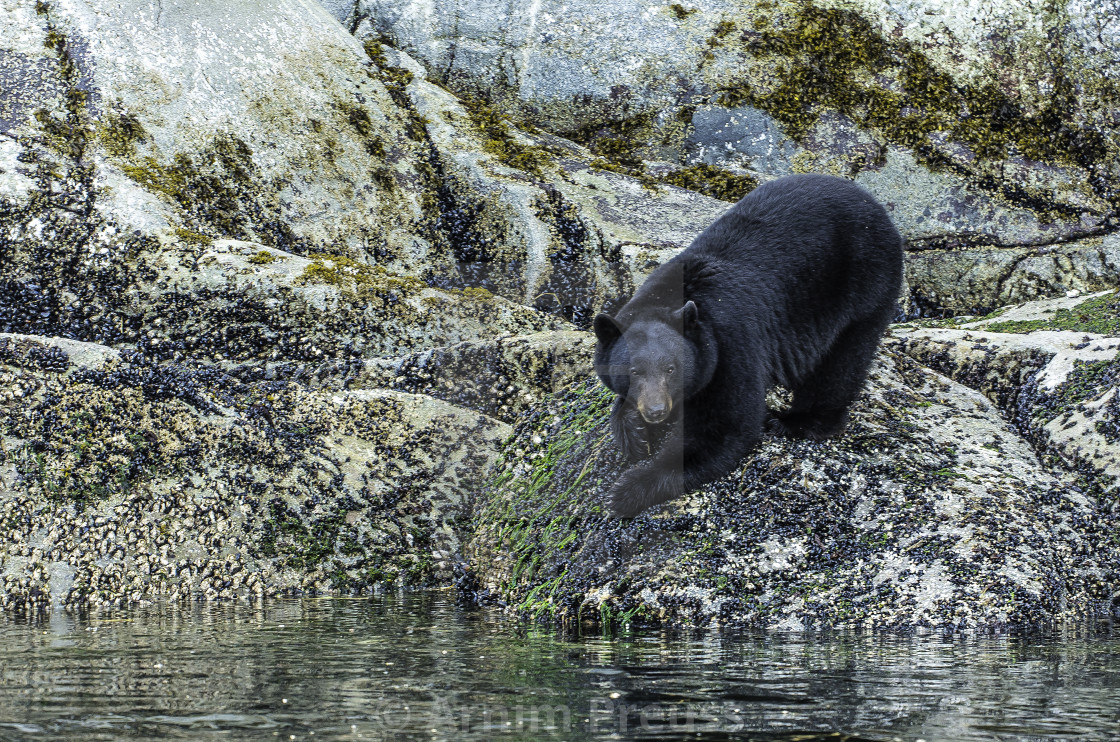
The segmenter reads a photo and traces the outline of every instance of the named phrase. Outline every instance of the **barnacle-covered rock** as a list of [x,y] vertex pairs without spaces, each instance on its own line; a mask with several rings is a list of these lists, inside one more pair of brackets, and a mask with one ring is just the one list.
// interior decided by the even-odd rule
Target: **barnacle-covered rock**
[[270,380],[244,369],[238,378],[214,366],[159,364],[141,356],[86,344],[25,336],[0,336],[0,609],[23,604],[119,604],[163,596],[174,599],[219,598],[299,592],[370,590],[382,586],[447,584],[460,552],[457,524],[464,495],[487,475],[508,425],[429,397],[387,390],[311,391],[295,382]]
[[1116,546],[1094,503],[1071,480],[1047,471],[988,399],[899,355],[884,352],[873,370],[869,389],[853,409],[850,427],[840,438],[822,443],[769,439],[734,472],[663,507],[624,523],[605,517],[601,500],[623,465],[607,430],[611,395],[591,379],[536,406],[504,449],[505,463],[475,505],[475,530],[467,546],[476,597],[501,603],[524,614],[565,622],[644,619],[675,624],[742,624],[789,628],[836,626],[961,629],[1035,623],[1102,612],[1116,584]]
[[1102,509],[1120,512],[1120,404],[1115,397],[1120,378],[1120,300],[1114,290],[1093,295],[1038,301],[1004,308],[984,318],[966,318],[937,322],[941,327],[896,326],[888,343],[928,366],[986,394],[1013,418],[1020,432],[1039,450],[1076,475],[1079,485],[1092,495]]
[[512,423],[516,422],[530,406],[587,374],[593,363],[594,337],[588,333],[573,331],[554,331],[529,335],[501,337],[493,340],[464,342],[446,347],[425,350],[402,357],[376,359],[358,362],[328,362],[311,368],[306,364],[280,363],[269,366],[269,373],[277,377],[298,378],[314,388],[331,389],[385,388],[431,396]]
[[[954,4],[858,2],[712,4],[530,4],[327,2],[342,27],[316,2],[181,4],[87,0],[0,0],[0,607],[373,589],[381,585],[451,585],[566,620],[633,615],[674,623],[988,626],[1091,613],[1094,600],[1115,592],[1114,514],[1118,477],[1117,314],[1112,295],[1072,296],[1115,286],[1120,266],[1113,222],[1117,166],[1114,2],[974,7],[970,23]],[[590,381],[593,336],[576,330],[619,301],[760,181],[800,170],[849,175],[884,199],[910,243],[906,314],[977,314],[1037,296],[1070,293],[1071,299],[897,327],[848,434],[829,444],[768,441],[730,477],[627,525],[597,515],[599,493],[619,471],[602,419],[609,398]],[[513,424],[500,476],[479,493]],[[899,352],[984,393],[972,393],[894,353]],[[474,569],[461,570],[465,537]],[[461,505],[478,495],[472,519]]]

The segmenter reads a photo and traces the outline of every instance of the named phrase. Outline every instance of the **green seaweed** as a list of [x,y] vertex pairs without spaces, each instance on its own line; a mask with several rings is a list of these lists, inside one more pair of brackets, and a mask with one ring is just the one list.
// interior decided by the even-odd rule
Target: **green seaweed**
[[302,282],[327,284],[341,288],[354,290],[374,288],[404,290],[409,293],[415,293],[428,288],[424,282],[416,278],[391,274],[383,267],[365,263],[342,256],[317,253],[313,253],[308,256],[311,262],[304,270],[301,276]]
[[[602,510],[597,503],[583,503],[583,493],[589,486],[596,455],[578,457],[579,464],[573,469],[569,463],[576,448],[597,449],[606,443],[606,436],[590,437],[593,430],[600,425],[613,401],[613,395],[593,379],[577,383],[561,396],[573,402],[557,434],[544,429],[552,427],[550,417],[541,417],[532,428],[540,427],[540,434],[528,438],[539,442],[530,453],[511,448],[520,438],[510,438],[494,476],[483,489],[504,494],[491,496],[474,522],[487,525],[485,539],[489,544],[497,544],[513,563],[502,591],[508,595],[519,595],[515,609],[533,619],[566,617],[570,621],[571,606],[563,605],[571,590],[570,577],[562,565],[551,575],[539,575],[540,569],[566,563],[562,555],[578,548],[585,533],[581,525],[586,517],[596,517]],[[523,471],[518,462],[531,461],[529,471]],[[544,492],[559,491],[555,497],[542,497]]]
[[662,182],[688,189],[725,201],[736,202],[759,185],[758,180],[752,176],[736,174],[718,167],[702,163],[678,170],[662,178]]
[[416,111],[407,93],[406,89],[413,79],[413,74],[407,69],[390,65],[385,53],[383,40],[371,38],[363,41],[363,47],[367,55],[377,68],[376,75],[381,81],[394,103],[407,114],[406,131],[409,137],[416,141],[424,141],[426,137],[425,121]]
[[[749,105],[762,109],[779,120],[794,139],[809,133],[824,109],[832,108],[894,143],[911,148],[926,165],[938,168],[947,164],[930,135],[937,133],[962,143],[982,158],[1001,159],[1020,154],[1039,161],[1093,168],[1108,154],[1108,145],[1100,131],[1073,123],[1079,103],[1076,81],[1062,67],[1054,68],[1053,91],[1033,110],[989,82],[961,83],[936,68],[911,41],[886,38],[855,10],[807,5],[773,17],[742,38],[743,52],[771,63],[774,79],[758,86],[745,82],[724,87],[714,98],[728,107]],[[711,43],[723,43],[729,33],[724,21],[713,32]],[[1093,184],[1103,197],[1109,197],[1108,188],[1101,182]],[[1028,198],[1021,192],[1007,194],[1022,200]]]
[[345,115],[347,121],[362,139],[366,151],[372,156],[379,159],[383,159],[387,153],[382,138],[377,135],[371,118],[365,109],[348,103],[340,103],[339,107]]
[[1027,333],[1039,330],[1061,330],[1092,333],[1113,336],[1120,336],[1120,297],[1115,292],[1088,300],[1071,308],[1058,308],[1050,318],[1029,320],[1010,320],[988,324],[979,329],[990,332],[1011,333]]
[[55,24],[52,17],[50,4],[40,1],[36,6],[37,13],[45,17],[47,31],[43,46],[55,53],[64,90],[64,105],[61,119],[43,107],[32,112],[48,145],[57,152],[76,160],[82,159],[91,134],[86,108],[88,96],[83,80],[82,73],[72,52],[68,38]]
[[592,167],[619,173],[635,178],[648,187],[652,187],[656,182],[648,173],[641,155],[642,144],[656,138],[655,122],[656,112],[646,112],[595,124],[591,124],[572,131],[562,132],[564,136],[589,148],[596,157],[589,163]]

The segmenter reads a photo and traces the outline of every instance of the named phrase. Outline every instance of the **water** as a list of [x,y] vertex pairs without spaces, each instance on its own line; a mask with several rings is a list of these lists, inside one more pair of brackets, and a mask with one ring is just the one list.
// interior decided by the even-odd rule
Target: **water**
[[635,632],[616,637],[565,638],[539,628],[522,626],[486,611],[460,612],[446,593],[354,600],[304,600],[235,605],[159,606],[84,618],[57,612],[29,620],[0,616],[0,740],[218,739],[227,740],[597,740],[601,739],[788,740],[1011,740],[1112,739],[1120,737],[1120,630],[1104,626],[1061,637],[974,637],[824,636]]

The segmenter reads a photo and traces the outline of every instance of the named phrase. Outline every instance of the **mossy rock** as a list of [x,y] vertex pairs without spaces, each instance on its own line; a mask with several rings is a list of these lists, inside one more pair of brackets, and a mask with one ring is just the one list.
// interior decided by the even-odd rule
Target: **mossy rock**
[[767,439],[735,472],[659,509],[623,523],[606,517],[601,500],[623,466],[606,427],[612,396],[590,379],[537,406],[506,445],[504,466],[478,497],[472,518],[475,530],[465,549],[474,580],[468,584],[475,599],[498,602],[525,616],[565,624],[640,621],[673,625],[832,626],[965,628],[1033,624],[1099,612],[1115,574],[1115,544],[1104,543],[1101,516],[1083,495],[1037,463],[1032,451],[984,397],[888,352],[878,361],[869,389],[854,408],[850,427],[840,438],[824,443]]
[[[390,14],[375,4],[359,10],[354,19],[359,36],[377,31],[423,62],[433,81],[483,104],[492,118],[563,136],[585,146],[586,163],[603,176],[627,177],[652,190],[665,181],[731,201],[743,194],[751,178],[762,181],[792,172],[826,172],[855,179],[885,203],[914,250],[973,251],[966,255],[916,255],[921,310],[933,313],[971,313],[1069,290],[1103,288],[1120,275],[1111,257],[1096,266],[1089,240],[1110,232],[1109,215],[1115,210],[1120,142],[1106,112],[1114,109],[1119,90],[1106,73],[1120,54],[1114,37],[1093,32],[1099,15],[1086,5],[996,3],[966,15],[937,4],[761,2],[694,7],[674,3],[656,10],[631,0],[508,9],[495,3],[470,4],[455,0],[424,14],[411,7]],[[564,18],[564,44],[533,32],[540,12]],[[466,12],[474,19],[465,27],[454,20]],[[942,262],[955,262],[957,270],[934,270]],[[1075,255],[1063,246],[1083,239]],[[1014,276],[998,270],[1010,259]],[[978,260],[985,269],[967,274]]]

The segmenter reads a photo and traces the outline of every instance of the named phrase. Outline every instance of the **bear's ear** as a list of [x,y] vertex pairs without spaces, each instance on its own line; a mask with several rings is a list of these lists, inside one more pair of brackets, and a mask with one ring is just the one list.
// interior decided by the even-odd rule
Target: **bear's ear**
[[688,300],[681,309],[676,312],[677,317],[680,321],[682,330],[687,333],[694,329],[698,321],[698,310],[696,305],[692,300]]
[[594,319],[593,325],[594,331],[600,343],[606,345],[616,340],[622,335],[622,331],[615,320],[606,313],[600,313]]

